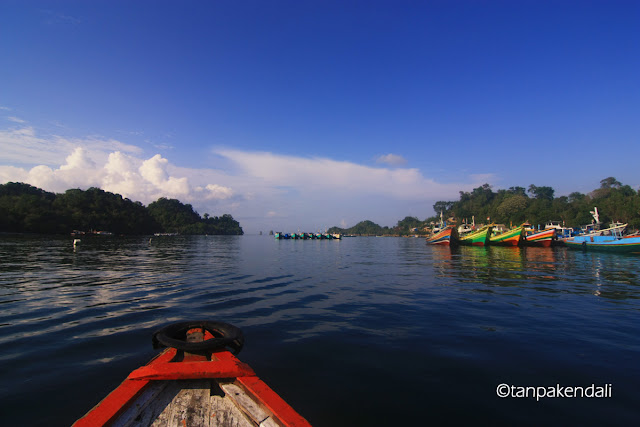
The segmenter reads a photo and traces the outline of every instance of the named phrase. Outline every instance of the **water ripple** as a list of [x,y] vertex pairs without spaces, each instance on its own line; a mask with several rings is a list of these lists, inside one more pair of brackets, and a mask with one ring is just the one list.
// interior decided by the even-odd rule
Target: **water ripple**
[[[422,239],[357,238],[340,241],[275,241],[269,237],[246,236],[123,238],[86,238],[74,249],[70,239],[33,236],[2,236],[0,246],[0,369],[5,385],[0,391],[1,410],[6,419],[15,421],[34,398],[32,385],[36,378],[42,392],[53,389],[66,398],[48,424],[70,424],[130,370],[151,357],[150,333],[165,323],[194,317],[226,320],[243,328],[248,339],[243,357],[287,394],[303,413],[319,424],[341,425],[322,411],[330,406],[347,420],[354,416],[341,409],[341,393],[335,392],[335,383],[347,375],[361,380],[367,386],[343,385],[356,404],[398,409],[400,402],[382,401],[372,392],[379,377],[395,376],[396,356],[415,374],[397,385],[416,394],[455,378],[451,387],[440,390],[443,397],[431,396],[431,413],[442,413],[456,402],[483,402],[475,411],[519,422],[520,406],[497,407],[489,390],[480,397],[462,394],[452,398],[460,387],[493,389],[500,378],[559,382],[563,375],[582,375],[586,380],[614,382],[623,400],[640,378],[636,361],[640,353],[640,260],[636,257],[588,253],[557,248],[436,248],[425,245]],[[589,421],[590,409],[581,407],[580,418]],[[537,413],[538,424],[549,420]],[[295,370],[296,376],[281,371],[286,368]],[[404,408],[405,416],[417,415]],[[39,425],[37,418],[27,424]]]

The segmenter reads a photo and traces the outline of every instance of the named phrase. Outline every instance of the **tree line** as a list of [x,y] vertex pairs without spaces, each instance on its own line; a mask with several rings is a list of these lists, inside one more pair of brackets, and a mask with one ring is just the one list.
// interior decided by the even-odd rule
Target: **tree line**
[[[432,223],[439,221],[441,212],[445,219],[453,217],[459,224],[465,221],[471,223],[473,216],[477,224],[489,222],[518,225],[526,221],[534,225],[542,225],[551,220],[563,221],[567,227],[576,227],[591,223],[593,218],[590,212],[597,206],[600,216],[600,221],[606,224],[615,221],[629,224],[629,228],[640,229],[640,192],[612,177],[608,177],[600,181],[600,187],[586,194],[573,192],[567,196],[555,197],[555,191],[552,187],[531,185],[527,188],[517,186],[495,191],[488,183],[467,192],[460,191],[459,201],[438,201],[432,206],[437,215],[422,220],[408,215],[393,227],[382,227],[370,221],[364,221],[351,228],[332,227],[328,232],[351,234],[394,234],[405,235],[420,233]],[[360,233],[360,229],[374,232]]]
[[242,235],[243,231],[240,225],[231,215],[211,216],[205,213],[203,218],[189,204],[184,204],[175,199],[161,198],[145,207],[142,203],[93,187],[87,190],[71,189],[61,194],[51,193],[25,183],[10,182],[0,185],[0,232],[17,232],[55,234],[68,234],[75,230],[85,231],[106,231],[120,235],[141,235],[157,233]]

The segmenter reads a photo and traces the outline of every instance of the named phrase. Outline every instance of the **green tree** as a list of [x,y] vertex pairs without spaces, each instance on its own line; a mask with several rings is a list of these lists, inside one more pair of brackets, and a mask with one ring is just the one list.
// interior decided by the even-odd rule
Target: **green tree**
[[135,202],[118,195],[94,187],[87,190],[71,189],[62,194],[49,193],[27,184],[11,182],[0,186],[0,231],[9,232],[68,233],[73,230],[90,231],[107,231],[117,234],[145,234],[168,230],[193,234],[243,234],[242,228],[230,215],[225,214],[220,217],[210,217],[206,214],[203,220],[190,205],[184,205],[177,200],[162,199],[153,203],[147,208],[139,202]]
[[623,185],[613,177],[609,177],[600,181],[601,184],[601,188],[619,188]]
[[537,199],[549,200],[553,200],[554,196],[554,190],[552,187],[544,186],[539,187],[532,184],[529,187],[529,193],[533,195]]
[[528,205],[528,199],[525,195],[517,194],[506,198],[502,202],[496,209],[497,220],[506,223],[512,222],[517,223],[525,222],[525,212]]

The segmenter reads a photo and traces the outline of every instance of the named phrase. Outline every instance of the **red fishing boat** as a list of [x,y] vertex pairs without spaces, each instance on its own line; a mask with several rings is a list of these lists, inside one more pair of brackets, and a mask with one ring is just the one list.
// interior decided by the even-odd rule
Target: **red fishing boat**
[[153,335],[153,348],[168,347],[146,365],[134,370],[119,386],[83,417],[76,422],[73,426],[148,426],[310,426],[310,424],[259,378],[249,366],[236,358],[244,343],[242,331],[234,326],[222,322],[196,321],[168,325]]
[[540,246],[547,247],[551,246],[553,241],[557,240],[556,229],[546,229],[541,231],[532,231],[524,237],[526,244],[532,246]]
[[448,226],[443,229],[429,237],[425,240],[428,244],[441,245],[454,245],[458,243],[458,233],[455,227]]

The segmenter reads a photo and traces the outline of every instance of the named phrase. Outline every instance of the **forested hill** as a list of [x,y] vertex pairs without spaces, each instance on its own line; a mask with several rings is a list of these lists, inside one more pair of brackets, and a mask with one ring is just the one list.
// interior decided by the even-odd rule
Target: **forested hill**
[[389,234],[390,232],[389,227],[383,227],[369,220],[364,220],[352,227],[347,229],[336,227],[332,227],[326,232],[331,233],[352,234],[361,235],[378,235]]
[[438,214],[442,211],[445,218],[452,217],[470,220],[474,215],[476,222],[485,222],[488,217],[492,223],[517,224],[527,221],[533,225],[544,224],[551,220],[563,221],[567,227],[575,227],[591,223],[593,218],[590,213],[596,206],[600,214],[600,221],[606,224],[615,221],[626,223],[632,228],[640,228],[640,193],[628,185],[624,185],[611,176],[600,181],[601,186],[587,194],[573,192],[566,196],[555,197],[555,191],[552,187],[531,185],[526,189],[522,187],[512,187],[495,191],[487,183],[469,192],[460,192],[459,201],[440,201],[434,204],[434,211]]
[[611,176],[600,181],[601,186],[586,194],[574,192],[566,196],[555,197],[555,191],[552,187],[531,185],[527,188],[515,187],[494,191],[489,184],[485,184],[468,192],[461,191],[459,201],[439,201],[434,204],[433,208],[437,215],[422,220],[408,216],[401,220],[392,228],[382,227],[370,221],[363,221],[348,229],[333,227],[328,231],[333,233],[366,234],[397,234],[404,235],[424,232],[424,228],[438,221],[441,211],[445,219],[454,218],[460,223],[465,220],[471,222],[474,216],[477,223],[489,222],[518,225],[526,221],[534,225],[542,225],[551,220],[564,221],[566,227],[581,226],[592,222],[591,212],[597,207],[600,214],[600,221],[606,224],[615,221],[627,223],[631,229],[640,229],[640,193],[628,185],[624,185]]
[[184,204],[175,199],[161,198],[145,207],[142,203],[133,201],[118,195],[94,187],[87,190],[71,189],[61,194],[51,193],[27,184],[10,182],[0,185],[0,232],[22,232],[56,234],[68,234],[74,230],[89,231],[106,231],[115,234],[139,235],[159,233],[243,235],[243,231],[239,223],[228,213],[219,217],[206,214],[202,217],[188,204]]

